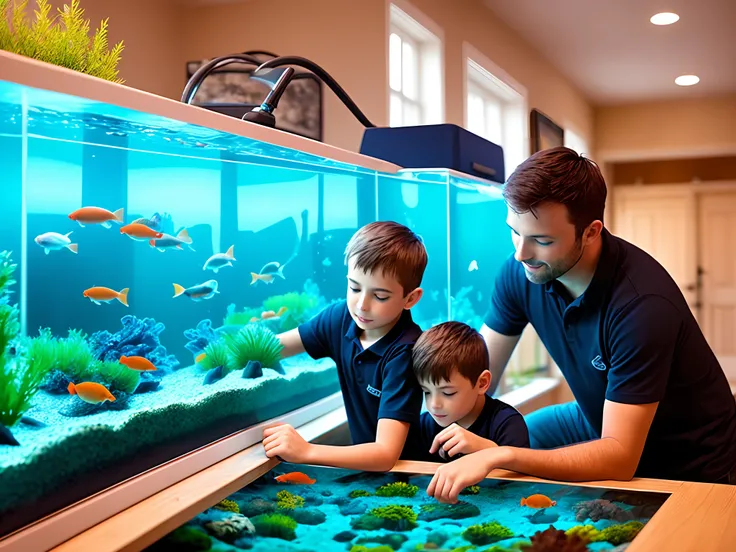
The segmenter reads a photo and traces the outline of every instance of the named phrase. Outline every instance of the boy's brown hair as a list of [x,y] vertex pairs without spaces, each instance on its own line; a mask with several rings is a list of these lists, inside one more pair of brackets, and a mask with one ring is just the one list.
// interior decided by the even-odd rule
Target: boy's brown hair
[[535,207],[545,202],[560,203],[567,207],[570,222],[575,225],[577,239],[581,237],[586,227],[596,220],[603,221],[604,211],[607,192],[606,184],[598,166],[591,160],[566,147],[555,147],[535,153],[517,167],[508,179],[503,190],[503,195],[510,208],[517,213],[534,212]]
[[413,348],[413,371],[419,382],[428,381],[435,385],[439,384],[442,380],[449,381],[453,371],[457,370],[461,375],[475,385],[479,377],[484,370],[489,370],[489,357],[487,348],[484,340],[480,333],[464,323],[452,321],[436,325],[425,331],[420,335]]
[[386,276],[395,278],[403,288],[404,296],[420,286],[428,260],[426,249],[421,238],[409,228],[396,222],[386,221],[380,221],[367,224],[358,230],[349,241],[345,251],[345,265],[354,256],[356,267],[368,273],[379,271]]

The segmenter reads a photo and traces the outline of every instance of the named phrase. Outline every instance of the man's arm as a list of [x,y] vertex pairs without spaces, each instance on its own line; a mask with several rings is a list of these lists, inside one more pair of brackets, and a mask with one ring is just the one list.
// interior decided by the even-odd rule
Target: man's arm
[[483,323],[480,332],[484,339],[488,350],[490,362],[490,369],[492,376],[491,387],[490,385],[489,392],[493,393],[501,381],[501,377],[505,369],[514,350],[520,339],[521,335],[508,336],[494,331]]
[[366,471],[389,471],[398,461],[409,431],[409,423],[388,419],[379,419],[377,429],[376,442],[349,446],[340,446],[320,445],[308,443],[300,436],[292,426],[284,424],[264,430],[264,439],[263,444],[268,457],[278,456],[288,462],[333,466],[348,469]]
[[467,486],[478,483],[493,469],[503,468],[542,478],[566,481],[583,481],[609,479],[620,480],[630,480],[634,475],[642,453],[648,432],[659,403],[633,405],[605,401],[604,406],[602,439],[550,450],[540,450],[510,447],[500,447],[488,449],[466,456],[438,469],[426,493],[444,502],[455,502],[461,490]]
[[285,358],[305,352],[305,348],[302,341],[298,328],[296,328],[289,331],[276,335],[280,341],[283,348],[281,352],[281,357]]

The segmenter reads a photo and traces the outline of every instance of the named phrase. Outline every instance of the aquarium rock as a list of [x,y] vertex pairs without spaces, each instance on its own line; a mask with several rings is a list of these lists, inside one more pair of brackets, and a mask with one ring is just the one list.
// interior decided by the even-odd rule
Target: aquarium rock
[[189,340],[185,347],[188,350],[195,356],[200,354],[209,344],[219,340],[219,336],[212,327],[212,322],[208,319],[204,319],[199,322],[195,329],[184,330],[184,336]]
[[158,323],[152,318],[140,319],[132,315],[125,315],[121,320],[123,328],[114,334],[104,330],[96,332],[89,338],[90,348],[95,358],[104,361],[118,362],[121,356],[140,356],[144,357],[153,363],[159,371],[165,371],[173,369],[179,366],[179,362],[174,355],[168,355],[166,349],[159,341],[159,335],[164,331],[165,327],[163,323]]
[[205,526],[209,533],[224,542],[232,543],[243,533],[250,535],[255,534],[255,528],[252,522],[245,516],[241,514],[233,513],[230,516],[219,521],[208,522]]
[[142,372],[140,376],[140,381],[134,392],[135,394],[139,394],[156,391],[160,385],[161,381],[161,376],[155,376],[148,372]]
[[247,365],[244,367],[242,377],[245,378],[255,378],[262,377],[263,373],[261,363],[258,361],[250,360],[252,361],[248,361]]
[[466,502],[460,501],[455,504],[444,504],[440,503],[423,505],[419,514],[418,519],[422,521],[434,521],[440,519],[456,519],[454,520],[464,519],[480,515],[480,511],[478,507]]
[[5,425],[0,424],[0,445],[20,446],[20,444],[13,436],[9,429],[4,426]]
[[357,534],[351,531],[343,531],[333,536],[333,540],[340,543],[349,542],[357,536]]
[[24,415],[19,422],[30,427],[41,428],[46,427],[48,425],[29,416]]
[[354,515],[359,515],[363,514],[367,511],[368,507],[363,501],[359,500],[353,500],[339,507],[340,513],[345,516]]
[[241,513],[250,518],[263,514],[271,513],[276,511],[277,507],[276,503],[272,501],[256,498],[247,503],[243,502],[238,502]]
[[71,381],[64,373],[54,368],[47,376],[40,388],[48,393],[55,395],[64,395],[69,394],[68,390],[68,386]]
[[391,533],[391,534],[362,537],[355,542],[356,545],[375,544],[388,546],[394,550],[399,550],[408,539],[408,536],[397,533]]
[[576,520],[580,522],[589,518],[593,521],[596,522],[602,519],[606,519],[621,522],[629,521],[633,519],[632,514],[606,499],[595,499],[595,500],[579,502],[574,506]]
[[544,508],[534,513],[533,515],[525,516],[531,523],[536,524],[541,524],[550,525],[556,522],[559,518],[559,514],[553,513],[548,513]]
[[326,514],[318,509],[306,509],[298,508],[300,509],[289,510],[287,514],[290,517],[300,524],[307,525],[318,525],[326,521]]
[[216,382],[223,378],[226,373],[222,365],[216,367],[209,370],[206,374],[202,385],[208,385]]

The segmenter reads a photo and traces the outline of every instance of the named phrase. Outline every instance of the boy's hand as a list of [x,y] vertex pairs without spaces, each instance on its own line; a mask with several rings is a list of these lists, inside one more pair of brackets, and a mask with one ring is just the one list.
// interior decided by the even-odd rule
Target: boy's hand
[[282,424],[266,428],[263,433],[263,444],[267,457],[271,458],[277,456],[284,461],[296,463],[308,463],[312,446],[302,438],[290,424]]
[[460,492],[467,487],[479,483],[495,468],[494,453],[503,449],[497,448],[493,450],[488,450],[477,454],[469,455],[438,467],[426,491],[428,496],[432,496],[440,502],[453,504],[457,503]]
[[434,440],[428,453],[432,454],[439,451],[442,457],[441,449],[445,451],[447,457],[452,457],[461,454],[470,454],[483,449],[498,446],[494,442],[483,438],[454,423],[438,433]]

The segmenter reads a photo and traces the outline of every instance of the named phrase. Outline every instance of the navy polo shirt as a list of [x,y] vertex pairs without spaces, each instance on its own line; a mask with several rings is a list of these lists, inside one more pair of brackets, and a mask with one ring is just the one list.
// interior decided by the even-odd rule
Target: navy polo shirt
[[564,286],[556,281],[541,285],[528,282],[522,265],[511,257],[504,264],[498,276],[485,324],[503,335],[519,335],[529,321],[564,375],[585,417],[596,432],[601,434],[604,400],[628,404],[659,403],[637,471],[636,476],[711,482],[726,475],[736,465],[736,405],[725,376],[714,354],[707,343],[680,290],[665,269],[648,253],[604,230],[602,236],[602,253],[592,281],[584,293],[572,302]]
[[353,444],[375,442],[378,420],[383,417],[413,424],[418,421],[422,400],[422,392],[412,371],[412,348],[421,333],[420,327],[414,323],[409,310],[404,310],[399,320],[389,332],[367,349],[363,349],[359,339],[361,331],[350,315],[345,301],[341,301],[326,308],[309,321],[299,326],[299,333],[306,351],[314,359],[330,357],[336,364]]
[[[468,427],[468,431],[481,437],[492,441],[501,446],[509,446],[529,448],[529,436],[527,427],[523,417],[515,408],[487,394],[484,407],[476,420]],[[415,436],[413,436],[410,459],[415,460],[433,462],[445,462],[453,460],[455,457],[445,459],[437,452],[432,454],[428,452],[437,434],[444,430],[432,417],[429,412],[422,412]]]

